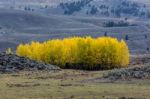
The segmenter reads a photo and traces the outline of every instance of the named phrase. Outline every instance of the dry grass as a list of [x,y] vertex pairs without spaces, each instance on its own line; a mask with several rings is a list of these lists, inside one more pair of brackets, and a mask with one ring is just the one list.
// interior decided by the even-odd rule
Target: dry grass
[[83,83],[81,82],[82,80],[94,78],[102,76],[103,72],[99,71],[92,72],[86,71],[66,70],[61,70],[63,71],[53,73],[35,72],[36,73],[29,72],[25,72],[13,74],[1,74],[0,77],[0,99],[72,99],[104,99],[106,98],[111,99],[115,97],[120,97],[124,96],[129,97],[146,98],[150,97],[150,80],[129,82],[123,83],[122,82],[116,83],[96,83],[92,82],[88,83]]

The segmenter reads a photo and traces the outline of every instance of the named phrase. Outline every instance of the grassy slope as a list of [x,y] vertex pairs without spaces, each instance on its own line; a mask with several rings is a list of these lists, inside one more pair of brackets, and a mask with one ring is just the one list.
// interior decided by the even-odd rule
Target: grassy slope
[[[40,14],[34,13],[15,10],[12,11],[4,9],[0,9],[0,27],[3,29],[0,29],[0,51],[4,51],[9,47],[15,49],[16,46],[20,43],[25,43],[33,41],[44,41],[50,39],[61,38],[73,36],[89,36],[96,37],[103,36],[106,31],[108,35],[113,37],[117,37],[119,39],[124,39],[127,34],[129,38],[128,44],[131,51],[131,52],[135,52],[142,53],[149,47],[150,38],[149,20],[144,21],[130,20],[129,21],[134,24],[134,23],[139,25],[138,26],[120,27],[113,27],[109,28],[103,27],[103,23],[111,20],[118,21],[122,19],[107,18],[87,17],[63,16],[53,15],[47,16],[49,17]],[[148,39],[145,39],[145,35],[147,35]],[[149,24],[147,27],[145,24]]]
[[81,83],[82,80],[87,79],[98,77],[103,73],[99,71],[95,72],[80,71],[66,70],[62,70],[62,71],[55,73],[35,73],[27,72],[16,74],[1,74],[0,77],[0,98],[3,99],[19,99],[20,97],[23,99],[68,99],[72,98],[79,99],[77,98],[84,99],[94,99],[92,98],[99,99],[109,97],[115,97],[128,96],[140,98],[146,97],[150,97],[150,80],[144,81],[140,81],[121,83],[92,83],[94,82],[88,83]]

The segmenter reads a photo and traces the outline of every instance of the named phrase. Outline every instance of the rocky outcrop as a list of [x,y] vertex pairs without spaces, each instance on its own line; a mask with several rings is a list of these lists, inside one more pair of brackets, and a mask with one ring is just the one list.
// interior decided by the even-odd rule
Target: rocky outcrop
[[41,71],[49,71],[60,70],[60,68],[56,66],[52,65],[46,64],[32,60],[24,57],[20,57],[14,54],[12,54],[0,53],[0,73],[11,73],[21,71],[36,71],[40,70]]
[[142,66],[132,67],[125,69],[114,70],[107,72],[109,73],[104,74],[103,78],[115,81],[118,80],[124,80],[139,79],[150,79],[150,65],[146,65],[148,66]]

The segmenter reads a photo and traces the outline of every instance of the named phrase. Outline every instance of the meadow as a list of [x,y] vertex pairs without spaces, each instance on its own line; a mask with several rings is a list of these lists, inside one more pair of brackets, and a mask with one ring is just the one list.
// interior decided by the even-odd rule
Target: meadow
[[150,96],[149,91],[150,93],[150,80],[146,80],[142,81],[143,80],[124,81],[114,82],[116,83],[110,82],[97,82],[91,81],[89,82],[85,80],[90,79],[91,79],[103,76],[101,75],[106,71],[92,71],[94,72],[75,70],[63,70],[59,72],[23,72],[19,73],[7,74],[0,75],[0,99],[20,99],[21,96],[21,99],[149,99]]

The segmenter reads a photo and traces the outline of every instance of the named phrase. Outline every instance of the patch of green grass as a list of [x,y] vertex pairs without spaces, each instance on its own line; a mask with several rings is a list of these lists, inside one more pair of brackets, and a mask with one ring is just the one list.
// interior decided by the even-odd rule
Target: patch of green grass
[[140,81],[127,82],[123,83],[119,82],[115,83],[97,83],[93,82],[87,83],[80,82],[83,80],[100,77],[101,76],[103,72],[99,71],[93,72],[84,71],[68,70],[62,70],[62,71],[54,73],[49,73],[39,72],[35,73],[29,72],[24,72],[16,74],[1,74],[0,77],[0,99],[51,99],[72,99],[70,98],[77,99],[94,99],[92,98],[98,99],[102,99],[107,97],[108,99],[114,97],[120,97],[124,96],[129,97],[133,97],[142,98],[146,97],[146,98],[150,97],[150,80]]

